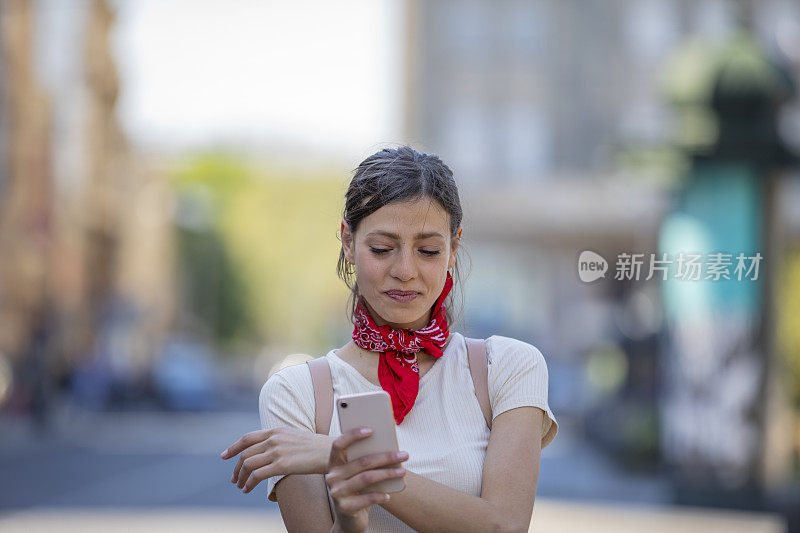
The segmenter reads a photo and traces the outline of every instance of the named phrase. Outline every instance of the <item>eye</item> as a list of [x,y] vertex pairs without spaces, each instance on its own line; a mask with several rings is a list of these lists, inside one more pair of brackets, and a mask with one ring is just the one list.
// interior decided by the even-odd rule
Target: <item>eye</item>
[[438,255],[441,253],[438,251],[420,250],[422,253],[427,255],[432,256]]
[[371,252],[372,252],[378,255],[383,254],[391,250],[387,249],[378,249],[371,247],[370,248]]

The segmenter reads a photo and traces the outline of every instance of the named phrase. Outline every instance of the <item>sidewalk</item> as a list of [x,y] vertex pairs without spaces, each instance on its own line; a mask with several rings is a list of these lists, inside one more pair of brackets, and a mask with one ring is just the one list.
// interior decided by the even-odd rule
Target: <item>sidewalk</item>
[[786,527],[783,518],[776,515],[714,510],[701,508],[664,507],[652,507],[609,504],[587,504],[556,500],[537,500],[530,531],[539,533],[580,532],[605,533],[717,533],[785,533]]
[[[0,531],[11,533],[101,533],[117,531],[129,533],[207,533],[225,531],[258,531],[264,533],[286,532],[278,513],[242,509],[230,510],[226,509],[106,510],[47,509],[0,514]],[[571,533],[575,532],[610,533],[695,533],[784,533],[785,527],[781,518],[769,515],[700,509],[693,510],[682,508],[653,508],[613,505],[589,505],[560,501],[540,499],[536,504],[531,530],[540,533]]]

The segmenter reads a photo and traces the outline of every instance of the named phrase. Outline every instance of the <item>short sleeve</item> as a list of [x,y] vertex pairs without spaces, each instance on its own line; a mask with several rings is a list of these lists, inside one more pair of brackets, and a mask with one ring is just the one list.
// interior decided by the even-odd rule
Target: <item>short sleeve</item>
[[536,347],[528,343],[512,338],[495,335],[488,338],[486,346],[489,361],[488,374],[488,385],[493,419],[503,412],[522,406],[532,406],[540,408],[544,413],[542,433],[542,448],[546,447],[556,436],[558,429],[557,421],[548,404],[548,371],[544,356]]
[[[262,429],[269,429],[277,427],[290,427],[315,433],[314,399],[310,371],[306,364],[298,364],[283,369],[270,376],[262,387],[259,397],[259,411]],[[275,494],[275,485],[286,475],[276,475],[267,479],[267,492],[269,501],[277,501]]]

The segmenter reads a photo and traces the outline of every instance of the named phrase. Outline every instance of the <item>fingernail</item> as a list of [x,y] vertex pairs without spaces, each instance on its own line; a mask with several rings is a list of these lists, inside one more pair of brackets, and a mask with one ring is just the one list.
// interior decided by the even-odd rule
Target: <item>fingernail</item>
[[360,430],[360,434],[365,435],[372,433],[370,428],[363,428]]
[[402,451],[397,454],[397,458],[402,460],[406,460],[409,457],[407,452]]
[[384,496],[384,500],[388,500],[390,499],[390,495],[389,494],[385,494]]
[[227,449],[220,453],[221,458],[225,459],[226,457],[227,459],[228,451]]

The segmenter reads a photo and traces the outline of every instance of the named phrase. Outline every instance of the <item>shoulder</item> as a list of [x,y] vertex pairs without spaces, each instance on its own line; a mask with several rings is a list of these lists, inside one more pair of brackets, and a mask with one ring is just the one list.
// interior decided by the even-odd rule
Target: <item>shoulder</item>
[[512,338],[498,335],[493,335],[486,340],[486,344],[488,360],[488,383],[491,394],[500,395],[513,391],[528,390],[535,389],[537,395],[546,395],[548,383],[548,376],[547,365],[543,354],[537,347],[527,342]]
[[497,335],[492,335],[486,339],[487,354],[490,365],[497,363],[504,366],[510,363],[523,362],[546,365],[544,356],[538,348],[530,343],[509,337]]
[[303,426],[313,431],[314,403],[314,394],[310,371],[307,364],[299,363],[281,369],[273,373],[262,386],[259,396],[259,409],[262,421],[262,427],[272,427],[278,425]]
[[555,417],[548,403],[548,372],[544,354],[535,346],[521,340],[495,335],[487,338],[487,353],[489,357],[488,384],[493,417],[517,407],[531,406],[540,408],[544,413],[542,432],[542,447],[548,445],[556,435],[558,427]]
[[300,363],[287,366],[271,374],[261,388],[260,398],[270,397],[274,393],[282,391],[302,393],[307,389],[313,389],[310,371],[307,364],[303,363]]

